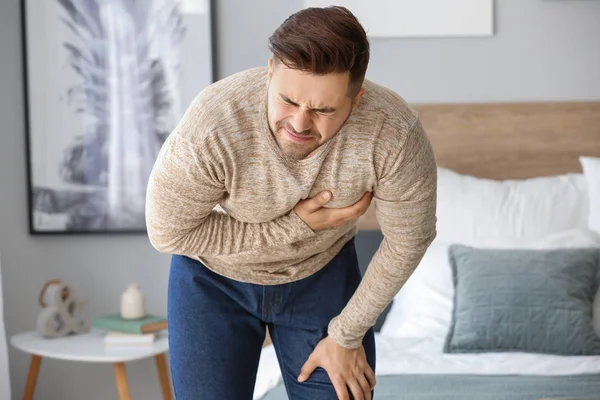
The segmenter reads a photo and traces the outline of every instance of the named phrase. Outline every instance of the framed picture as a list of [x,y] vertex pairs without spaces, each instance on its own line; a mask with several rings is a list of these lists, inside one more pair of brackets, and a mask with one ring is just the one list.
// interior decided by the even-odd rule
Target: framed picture
[[[370,38],[427,37],[485,37],[494,35],[494,0],[373,0],[369,1],[361,0],[336,0],[335,5],[347,7],[361,22]],[[304,7],[325,7],[331,4],[330,0],[303,0]]]
[[144,212],[147,181],[161,145],[174,128],[193,99],[202,89],[214,82],[213,6],[209,0],[22,0],[23,47],[26,111],[29,223],[31,234],[133,233],[146,232]]

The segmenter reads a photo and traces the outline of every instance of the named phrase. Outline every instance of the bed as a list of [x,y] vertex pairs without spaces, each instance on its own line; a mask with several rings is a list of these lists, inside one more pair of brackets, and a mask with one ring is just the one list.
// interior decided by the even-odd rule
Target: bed
[[[438,165],[438,236],[409,280],[375,324],[377,351],[377,376],[376,399],[438,399],[535,400],[553,398],[600,399],[600,302],[596,253],[600,253],[600,102],[554,102],[544,103],[433,104],[416,106],[433,145]],[[540,268],[549,258],[556,261],[527,287],[528,271],[524,274],[523,282],[505,303],[523,294],[527,306],[536,311],[523,321],[504,320],[499,325],[489,314],[506,315],[494,308],[474,310],[472,304],[482,304],[497,296],[505,296],[506,282],[520,281],[495,273],[504,268],[527,268],[527,262]],[[254,399],[287,400],[273,346],[267,343],[261,356]],[[382,238],[372,207],[359,221],[356,242],[361,269],[365,269]],[[556,330],[535,337],[536,317],[543,314],[556,318]],[[543,306],[557,301],[566,286],[564,314],[554,314]],[[486,292],[486,300],[469,302],[463,300],[473,296],[472,282],[479,282],[479,292]],[[531,324],[525,340],[509,343],[525,324]],[[561,315],[582,311],[569,325]],[[493,260],[497,255],[503,263],[482,266],[482,260]],[[578,280],[571,278],[585,269],[593,274]],[[575,292],[594,291],[586,296],[571,293],[575,284],[582,284]],[[496,323],[494,330],[481,330],[483,322]],[[527,308],[519,303],[520,313]],[[537,301],[547,295],[550,300]],[[565,336],[552,337],[555,332]],[[568,271],[565,263],[574,267]]]

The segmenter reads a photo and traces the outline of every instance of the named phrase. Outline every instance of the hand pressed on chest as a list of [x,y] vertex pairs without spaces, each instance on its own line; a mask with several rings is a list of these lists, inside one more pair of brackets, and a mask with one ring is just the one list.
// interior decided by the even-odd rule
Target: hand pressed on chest
[[288,213],[300,200],[312,197],[325,189],[333,193],[333,199],[325,206],[338,208],[349,206],[357,202],[368,191],[373,191],[376,183],[374,168],[365,163],[358,163],[347,157],[326,157],[322,162],[297,168],[270,160],[246,160],[244,167],[236,170],[232,176],[227,177],[225,184],[228,194],[221,206],[231,216],[241,221],[254,223],[270,221]]

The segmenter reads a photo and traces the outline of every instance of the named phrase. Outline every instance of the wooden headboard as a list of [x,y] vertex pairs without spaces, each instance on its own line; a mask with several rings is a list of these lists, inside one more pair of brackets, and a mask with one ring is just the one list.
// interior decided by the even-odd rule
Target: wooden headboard
[[[581,171],[578,156],[585,155],[600,157],[600,101],[588,102],[495,103],[460,104],[430,104],[413,106],[420,114],[421,120],[433,146],[438,166],[448,168],[460,173],[491,179],[518,179]],[[372,205],[368,212],[359,219],[358,229],[379,229]]]

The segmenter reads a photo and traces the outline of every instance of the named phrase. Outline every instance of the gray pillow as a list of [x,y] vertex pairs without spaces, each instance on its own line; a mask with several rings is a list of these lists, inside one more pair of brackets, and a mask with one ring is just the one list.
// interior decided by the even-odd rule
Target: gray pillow
[[448,249],[455,290],[452,320],[444,348],[445,353],[518,352],[540,353],[560,355],[600,355],[600,340],[593,328],[593,305],[599,282],[600,248],[590,248],[540,250],[478,249],[461,245],[453,245]]

